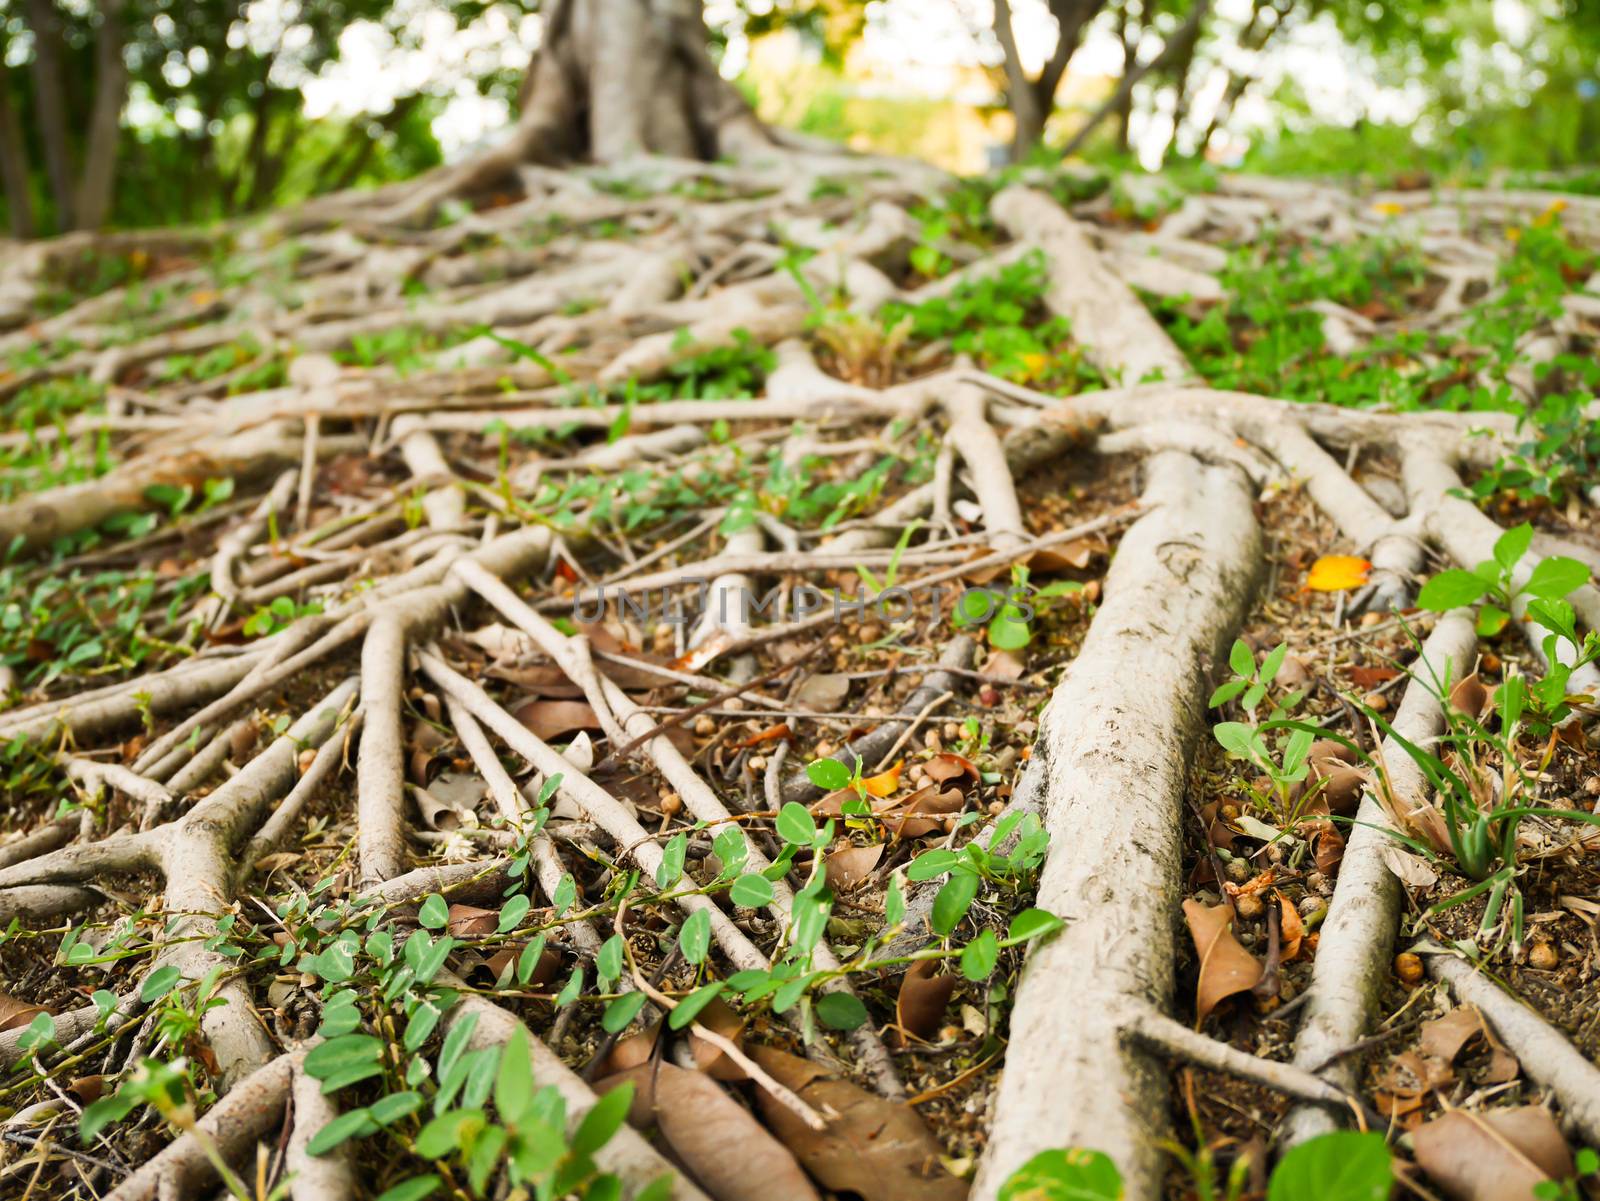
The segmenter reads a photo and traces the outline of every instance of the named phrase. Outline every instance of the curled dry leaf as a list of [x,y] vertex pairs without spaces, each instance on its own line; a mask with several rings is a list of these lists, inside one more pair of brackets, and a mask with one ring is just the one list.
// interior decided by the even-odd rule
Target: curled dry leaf
[[887,770],[862,780],[861,785],[868,795],[880,799],[888,797],[897,789],[904,764],[904,760],[899,760]]
[[547,742],[574,731],[601,728],[594,710],[587,702],[568,700],[546,700],[540,699],[524,703],[513,710],[515,717],[539,739]]
[[1534,1186],[1547,1179],[1565,1179],[1573,1174],[1573,1160],[1567,1144],[1550,1113],[1537,1105],[1475,1113],[1457,1109],[1423,1125],[1412,1133],[1416,1162],[1452,1201],[1535,1201]]
[[646,1063],[650,1060],[659,1040],[663,1025],[658,1021],[646,1028],[624,1038],[616,1043],[602,1064],[602,1072],[606,1077],[622,1073]]
[[44,1008],[0,992],[0,1033],[29,1025],[37,1015],[48,1011]]
[[995,650],[988,655],[980,669],[983,674],[1009,680],[1019,679],[1026,668],[1023,662],[1016,654],[1009,651]]
[[792,738],[793,734],[791,729],[787,723],[779,723],[762,729],[748,738],[731,743],[732,748],[738,750],[762,744],[766,742]]
[[[747,1073],[720,1048],[694,1033],[691,1026],[690,1048],[696,1068],[718,1080],[731,1082],[747,1079]],[[745,1021],[735,1010],[718,998],[710,1002],[695,1019],[696,1023],[742,1047]]]
[[926,1040],[934,1038],[942,1023],[945,1010],[958,980],[952,974],[936,974],[937,961],[923,960],[912,965],[903,977],[896,1004],[896,1019],[904,1040],[907,1035]]
[[1200,962],[1196,994],[1196,1022],[1200,1025],[1220,1002],[1241,992],[1250,991],[1259,980],[1264,970],[1261,962],[1236,941],[1232,931],[1232,912],[1227,906],[1210,907],[1191,899],[1184,902],[1183,909]]
[[1380,856],[1393,874],[1404,883],[1413,889],[1428,889],[1438,882],[1438,874],[1422,857],[1404,851],[1391,843],[1383,843],[1379,849]]
[[1493,700],[1491,691],[1484,685],[1478,673],[1475,672],[1461,680],[1450,690],[1449,703],[1452,709],[1476,720],[1482,718],[1492,706]]
[[448,906],[447,933],[455,938],[474,938],[483,937],[494,933],[498,923],[497,911],[460,903],[453,903]]
[[1442,1017],[1424,1022],[1420,1029],[1420,1043],[1423,1051],[1447,1063],[1453,1063],[1467,1046],[1480,1036],[1490,1052],[1488,1062],[1474,1073],[1474,1079],[1485,1084],[1503,1083],[1516,1078],[1520,1070],[1519,1062],[1495,1037],[1493,1032],[1476,1008],[1465,1004],[1454,1008]]
[[[529,979],[527,987],[537,989],[552,983],[562,975],[565,961],[558,950],[547,946],[543,951],[539,961]],[[518,943],[502,949],[484,961],[484,967],[494,981],[498,981],[505,973],[507,969],[515,966],[526,943]]]
[[757,1091],[756,1100],[767,1123],[818,1182],[833,1193],[855,1194],[864,1201],[966,1201],[967,1183],[949,1175],[940,1164],[942,1149],[912,1107],[880,1098],[847,1081],[831,1077],[809,1061],[760,1045],[749,1051],[759,1065],[827,1118],[827,1130],[817,1133],[764,1092]]
[[952,752],[943,752],[936,755],[924,765],[924,773],[928,779],[940,783],[966,776],[977,782],[981,777],[981,772],[971,760]]
[[857,888],[870,879],[883,854],[884,848],[881,843],[867,846],[848,846],[828,854],[825,863],[826,880],[830,888],[837,892],[848,892]]
[[413,786],[411,790],[422,820],[430,829],[447,833],[463,828],[476,828],[479,823],[476,813],[470,809],[464,809],[445,800],[427,788]]
[[1353,684],[1363,689],[1373,689],[1398,677],[1401,673],[1395,668],[1356,665],[1346,669]]
[[1274,890],[1280,907],[1280,955],[1283,962],[1291,961],[1297,957],[1301,949],[1305,934],[1304,922],[1296,906],[1279,891]]
[[598,1081],[597,1092],[604,1093],[626,1081],[634,1082],[635,1094],[629,1120],[638,1127],[656,1127],[682,1164],[716,1201],[821,1201],[794,1154],[709,1076],[661,1062],[648,1062]]

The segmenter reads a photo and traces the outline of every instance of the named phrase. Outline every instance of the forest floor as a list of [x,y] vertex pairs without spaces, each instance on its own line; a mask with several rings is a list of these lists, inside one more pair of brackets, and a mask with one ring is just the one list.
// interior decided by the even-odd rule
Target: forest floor
[[1600,1160],[1600,757],[1591,729],[1598,660],[1600,199],[1530,191],[1370,191],[1254,177],[1110,178],[1076,168],[958,181],[880,171],[654,163],[524,175],[525,192],[452,205],[427,229],[312,207],[229,229],[73,237],[8,252],[0,398],[0,1197],[418,1201],[421,1197],[936,1198],[1577,1199]]

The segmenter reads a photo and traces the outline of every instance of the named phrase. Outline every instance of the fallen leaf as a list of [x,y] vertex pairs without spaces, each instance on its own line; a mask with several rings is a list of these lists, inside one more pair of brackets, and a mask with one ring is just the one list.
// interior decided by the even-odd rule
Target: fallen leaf
[[1341,591],[1356,588],[1365,584],[1372,566],[1370,562],[1359,557],[1344,555],[1327,555],[1319,558],[1313,563],[1306,579],[1305,588],[1315,591]]
[[1449,698],[1450,708],[1475,720],[1482,718],[1492,705],[1492,693],[1482,682],[1476,671],[1460,680],[1451,690]]
[[942,1024],[945,1010],[958,981],[953,974],[937,974],[937,961],[923,960],[912,964],[903,977],[896,1004],[896,1020],[903,1040],[908,1035],[925,1041],[934,1038]]
[[904,760],[899,760],[887,770],[861,780],[861,786],[870,796],[881,799],[890,796],[898,786],[904,764]]
[[820,1197],[791,1150],[709,1076],[667,1063],[649,1062],[598,1081],[595,1091],[603,1093],[630,1079],[636,1088],[629,1120],[641,1128],[657,1128],[679,1160],[716,1201],[820,1201]]
[[982,674],[1008,680],[1018,679],[1024,673],[1025,663],[1010,651],[995,650],[988,655],[980,669]]
[[573,731],[600,728],[598,719],[590,704],[582,701],[537,699],[521,705],[512,711],[518,721],[540,739],[547,742]]
[[730,744],[735,749],[743,749],[779,739],[787,739],[792,737],[792,732],[786,722],[767,727],[749,738]]
[[302,856],[296,852],[278,852],[264,856],[256,861],[254,869],[264,874],[269,874],[274,871],[291,865],[300,860]]
[[924,771],[927,778],[939,784],[966,774],[975,781],[981,779],[981,772],[972,761],[952,752],[944,752],[936,755],[924,765]]
[[796,691],[793,700],[817,712],[835,712],[846,701],[850,688],[850,678],[843,673],[817,673],[807,678]]
[[1356,665],[1347,668],[1347,674],[1353,683],[1363,689],[1373,689],[1398,677],[1401,673],[1393,668]]
[[498,912],[461,903],[453,903],[448,906],[447,933],[455,938],[475,938],[482,937],[495,933],[498,923]]
[[[559,951],[547,946],[542,953],[539,961],[529,979],[527,987],[536,989],[553,982],[562,974],[565,962]],[[484,965],[494,981],[498,981],[504,974],[507,968],[517,963],[526,943],[517,943],[498,951],[486,960]]]
[[79,1099],[83,1104],[91,1104],[103,1095],[106,1078],[102,1075],[91,1075],[74,1078],[68,1087]]
[[933,831],[948,829],[953,816],[966,808],[966,795],[958,788],[939,789],[936,785],[928,785],[907,797],[897,805],[885,806],[875,811],[890,832],[897,838],[914,838]]
[[38,1014],[49,1012],[45,1008],[19,999],[0,991],[0,1033],[29,1025]]
[[[690,1049],[696,1069],[722,1081],[731,1082],[747,1079],[747,1072],[720,1048],[693,1031],[691,1026]],[[695,1024],[726,1038],[742,1048],[745,1019],[719,998],[715,998],[696,1017]]]
[[1280,907],[1280,952],[1282,961],[1286,962],[1291,961],[1298,956],[1305,933],[1304,921],[1295,905],[1279,891],[1274,890]]
[[1473,1006],[1459,1005],[1440,1018],[1423,1021],[1419,1033],[1419,1041],[1423,1052],[1452,1064],[1469,1042],[1483,1034],[1483,1024],[1481,1016]]
[[827,854],[825,862],[826,879],[828,886],[836,892],[849,892],[857,888],[870,879],[883,854],[884,847],[882,843],[864,846],[849,846]]
[[1550,1113],[1537,1105],[1495,1110],[1480,1114],[1457,1109],[1419,1127],[1413,1134],[1415,1161],[1453,1201],[1534,1201],[1534,1187],[1543,1180],[1569,1178],[1573,1173],[1573,1160],[1566,1142]]
[[1408,886],[1415,889],[1428,889],[1438,882],[1438,875],[1428,863],[1419,856],[1408,853],[1388,842],[1379,845],[1379,853],[1385,864],[1395,876]]
[[864,1201],[966,1201],[968,1184],[948,1174],[939,1163],[943,1150],[912,1107],[885,1100],[841,1079],[828,1076],[811,1062],[768,1047],[754,1046],[749,1052],[759,1065],[827,1118],[827,1130],[815,1132],[763,1090],[755,1096],[766,1123],[824,1188],[837,1194],[854,1194]]
[[1262,964],[1236,940],[1232,932],[1232,913],[1227,905],[1210,907],[1192,899],[1184,901],[1183,910],[1200,959],[1200,967],[1196,993],[1196,1024],[1202,1024],[1218,1003],[1227,998],[1252,989],[1259,980],[1263,970]]
[[1313,858],[1319,871],[1325,874],[1330,873],[1341,864],[1346,842],[1342,835],[1330,824],[1312,835]]

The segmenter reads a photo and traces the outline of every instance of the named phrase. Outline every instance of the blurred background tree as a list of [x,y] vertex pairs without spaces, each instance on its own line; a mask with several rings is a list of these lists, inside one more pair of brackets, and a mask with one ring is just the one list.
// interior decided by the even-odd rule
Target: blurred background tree
[[[1595,164],[1600,125],[1600,0],[936,0],[709,0],[706,12],[710,56],[770,122],[867,148],[926,157],[959,171],[1062,153],[1146,168],[1201,160],[1265,170],[1339,174],[1578,171]],[[409,177],[490,138],[518,114],[518,89],[545,19],[537,4],[463,0],[5,0],[0,9],[0,170],[10,232],[27,237],[100,226],[207,222],[335,190]]]

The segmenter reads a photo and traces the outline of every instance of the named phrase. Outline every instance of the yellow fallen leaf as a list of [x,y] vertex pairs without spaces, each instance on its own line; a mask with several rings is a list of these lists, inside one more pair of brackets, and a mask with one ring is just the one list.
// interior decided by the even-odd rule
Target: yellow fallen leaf
[[1405,210],[1404,206],[1398,203],[1384,201],[1386,202],[1378,202],[1373,205],[1373,210],[1378,213],[1387,216],[1397,216],[1402,214]]
[[1048,365],[1048,359],[1046,355],[1039,353],[1029,353],[1021,356],[1021,361],[1030,378],[1034,378],[1040,375]]
[[876,798],[883,798],[892,794],[897,789],[904,762],[900,760],[887,770],[874,776],[864,778],[861,782],[863,788],[870,795]]
[[1359,557],[1344,555],[1330,555],[1320,557],[1314,562],[1307,577],[1305,588],[1317,591],[1337,591],[1355,588],[1365,584],[1372,566],[1370,562]]
[[200,289],[192,293],[189,298],[192,305],[197,308],[203,308],[209,306],[218,299],[218,295],[215,291],[207,289]]

